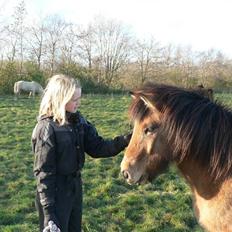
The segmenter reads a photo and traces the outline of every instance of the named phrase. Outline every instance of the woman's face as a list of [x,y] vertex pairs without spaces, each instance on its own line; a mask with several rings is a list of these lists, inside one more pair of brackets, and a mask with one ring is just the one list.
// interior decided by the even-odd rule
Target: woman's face
[[75,113],[80,105],[81,93],[81,88],[77,88],[74,93],[73,96],[70,101],[66,104],[65,108],[67,112],[74,113]]

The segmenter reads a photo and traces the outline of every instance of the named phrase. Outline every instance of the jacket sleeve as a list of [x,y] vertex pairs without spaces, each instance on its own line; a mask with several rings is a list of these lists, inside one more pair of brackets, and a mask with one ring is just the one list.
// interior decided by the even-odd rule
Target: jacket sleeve
[[54,131],[50,123],[44,120],[43,120],[38,123],[33,132],[32,137],[32,148],[35,155],[34,164],[34,173],[36,177],[37,181],[37,190],[39,195],[40,201],[44,211],[45,216],[52,220],[56,221],[54,214],[55,195],[56,181],[56,168],[55,145],[55,136]]
[[84,126],[84,149],[86,153],[95,158],[105,157],[109,157],[114,156],[121,152],[121,151],[125,149],[129,142],[128,136],[118,136],[113,139],[104,139],[100,136],[99,136],[97,131],[95,127],[90,123],[86,122]]

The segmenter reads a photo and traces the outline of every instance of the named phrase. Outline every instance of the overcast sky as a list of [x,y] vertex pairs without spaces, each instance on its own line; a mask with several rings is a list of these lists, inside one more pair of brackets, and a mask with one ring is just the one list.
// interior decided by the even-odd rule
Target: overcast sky
[[[115,19],[131,27],[132,31],[135,32],[138,37],[143,38],[149,37],[153,35],[155,39],[165,45],[171,43],[175,45],[190,46],[193,51],[205,51],[213,48],[221,51],[232,59],[232,0],[25,0],[27,10],[30,17],[44,16],[54,14],[62,15],[67,20],[79,24],[85,25],[94,20],[94,17],[99,15],[103,16],[107,19]],[[14,8],[22,0],[0,0],[0,16],[12,15]]]

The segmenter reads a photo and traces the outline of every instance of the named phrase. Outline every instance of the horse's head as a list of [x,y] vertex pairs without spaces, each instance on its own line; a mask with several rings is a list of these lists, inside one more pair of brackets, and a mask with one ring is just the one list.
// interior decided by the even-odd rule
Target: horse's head
[[42,95],[44,92],[44,90],[42,86],[40,86],[38,92],[40,92],[38,93]]
[[36,92],[40,94],[43,94],[44,92],[44,90],[42,86],[38,83],[34,81],[31,82],[35,89],[35,93]]
[[129,144],[127,148],[123,159],[121,163],[121,171],[124,177],[129,184],[144,183],[153,179],[167,168],[169,162],[167,157],[170,157],[170,149],[165,136],[164,130],[162,128],[162,115],[159,111],[145,96],[138,93],[134,95],[132,92],[133,101],[131,107],[130,112],[134,127],[133,128],[133,133]]
[[[230,158],[225,158],[225,151],[232,149],[230,142],[232,137],[227,131],[231,126],[231,122],[230,118],[232,114],[209,99],[208,93],[212,93],[211,91],[203,92],[204,88],[200,87],[200,90],[192,90],[180,88],[174,86],[162,85],[149,83],[141,88],[132,92],[133,100],[129,111],[134,127],[132,137],[128,146],[121,164],[121,170],[128,183],[139,183],[154,179],[158,175],[168,166],[169,161],[177,162],[179,166],[185,162],[193,161],[198,164],[198,167],[206,167],[206,172],[211,174],[213,178],[225,177],[232,168],[232,162]],[[221,131],[225,131],[221,139]]]

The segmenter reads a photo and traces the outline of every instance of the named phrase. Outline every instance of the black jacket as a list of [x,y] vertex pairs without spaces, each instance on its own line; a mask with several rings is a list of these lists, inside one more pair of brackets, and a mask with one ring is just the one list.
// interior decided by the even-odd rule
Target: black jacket
[[39,194],[41,203],[44,208],[53,211],[53,206],[55,202],[56,180],[59,176],[66,176],[74,174],[83,167],[86,153],[95,158],[102,157],[109,157],[117,155],[121,151],[128,145],[129,139],[124,136],[119,136],[111,140],[106,140],[99,136],[94,126],[83,118],[78,112],[74,114],[68,114],[68,119],[69,123],[63,126],[60,126],[50,117],[41,118],[38,122],[33,132],[32,139],[32,148],[35,155],[34,166],[34,173],[37,179],[37,190]]

